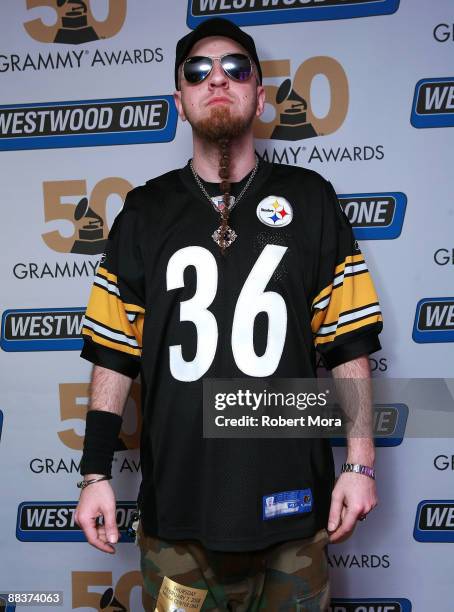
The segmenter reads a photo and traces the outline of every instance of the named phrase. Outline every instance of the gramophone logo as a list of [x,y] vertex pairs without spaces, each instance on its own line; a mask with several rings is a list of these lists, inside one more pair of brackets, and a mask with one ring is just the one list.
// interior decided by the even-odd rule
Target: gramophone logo
[[[293,82],[290,77],[290,60],[273,60],[261,62],[262,68],[266,98],[266,103],[274,108],[274,118],[270,121],[260,118],[255,121],[255,136],[259,138],[292,141],[296,141],[332,133],[339,129],[343,123],[348,112],[349,100],[349,88],[347,76],[341,64],[333,58],[326,56],[318,56],[309,59],[300,64],[295,72]],[[311,98],[311,87],[313,80],[318,75],[324,75],[330,84],[330,104],[327,113],[322,117],[314,112],[318,100]],[[266,79],[285,77],[279,87],[266,84]]]
[[307,112],[308,108],[306,100],[293,89],[291,79],[287,79],[283,81],[276,94],[276,101],[277,105],[281,105],[281,111],[279,117],[279,124],[275,126],[271,135],[271,139],[286,140],[298,140],[318,136],[312,124],[307,118]]
[[88,199],[84,196],[77,205],[74,214],[75,221],[79,222],[77,231],[78,237],[75,241],[71,249],[71,253],[94,255],[103,252],[106,241],[104,237],[104,220],[93,210],[89,207]]
[[[109,229],[106,220],[106,214],[107,200],[111,194],[116,194],[124,201],[127,193],[132,189],[132,185],[126,180],[118,177],[109,177],[98,182],[93,189],[91,195],[87,197],[87,186],[85,180],[55,181],[43,183],[44,209],[46,222],[64,219],[72,222],[74,229],[73,237],[62,236],[58,231],[52,231],[42,234],[43,240],[54,251],[84,255],[98,255],[103,254]],[[63,203],[63,198],[74,197],[76,200],[76,204]]]
[[29,35],[37,41],[47,43],[57,43],[73,45],[77,45],[112,37],[118,33],[124,24],[126,13],[127,0],[108,0],[108,15],[104,21],[97,21],[92,14],[90,7],[90,0],[27,0],[27,8],[32,9],[43,6],[54,8],[57,14],[57,19],[55,25],[48,25],[38,18],[25,22],[24,26]]

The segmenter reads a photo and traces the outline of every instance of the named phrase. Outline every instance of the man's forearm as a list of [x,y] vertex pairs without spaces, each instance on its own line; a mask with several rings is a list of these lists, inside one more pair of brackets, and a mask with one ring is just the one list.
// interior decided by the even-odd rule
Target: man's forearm
[[[369,361],[367,356],[362,356],[333,368],[332,372],[334,378],[345,379],[360,379],[364,380],[355,384],[354,391],[354,400],[355,406],[350,407],[357,425],[353,430],[360,431],[360,435],[356,436],[349,433],[347,435],[347,462],[352,463],[357,463],[369,466],[373,466],[375,459],[375,450],[373,436],[373,422],[372,399],[370,380],[370,370]],[[350,411],[348,406],[345,406],[346,412]]]
[[90,394],[90,409],[97,410],[103,410],[117,414],[122,416],[132,383],[132,379],[118,372],[99,366],[94,366],[92,376]]
[[[98,410],[113,413],[122,417],[131,386],[132,379],[118,372],[98,366],[94,366],[92,374],[90,393],[90,410]],[[94,473],[84,474],[87,480],[100,476],[102,474]]]

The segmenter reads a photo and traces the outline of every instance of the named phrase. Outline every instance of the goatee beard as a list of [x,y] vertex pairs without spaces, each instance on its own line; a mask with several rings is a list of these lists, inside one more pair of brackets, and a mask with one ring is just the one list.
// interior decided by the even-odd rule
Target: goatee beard
[[232,116],[229,106],[219,105],[212,108],[209,117],[201,120],[196,123],[192,123],[192,127],[199,137],[211,142],[217,142],[222,139],[226,139],[230,140],[238,137],[245,133],[252,123],[253,117],[241,118],[243,117]]

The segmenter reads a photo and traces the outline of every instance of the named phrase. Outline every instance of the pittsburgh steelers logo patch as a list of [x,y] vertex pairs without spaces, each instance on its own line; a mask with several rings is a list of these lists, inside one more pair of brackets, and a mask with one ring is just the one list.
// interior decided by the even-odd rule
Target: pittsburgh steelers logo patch
[[271,195],[262,200],[258,205],[256,210],[259,220],[266,225],[273,227],[282,227],[287,225],[292,221],[293,213],[290,203],[283,197]]

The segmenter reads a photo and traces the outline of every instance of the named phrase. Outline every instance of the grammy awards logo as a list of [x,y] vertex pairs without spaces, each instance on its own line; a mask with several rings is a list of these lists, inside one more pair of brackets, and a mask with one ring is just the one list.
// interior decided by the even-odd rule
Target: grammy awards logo
[[104,21],[97,21],[92,14],[90,7],[90,0],[27,0],[27,8],[30,9],[43,6],[50,6],[55,9],[57,16],[56,24],[50,26],[45,24],[41,19],[37,18],[24,23],[24,27],[31,37],[40,42],[78,45],[101,39],[109,38],[117,34],[122,27],[126,16],[126,6],[127,0],[109,0],[109,10],[108,15]]
[[[343,68],[338,61],[325,55],[308,59],[298,66],[292,83],[290,76],[290,60],[275,60],[265,61],[261,63],[264,80],[267,107],[264,115],[255,122],[255,134],[257,138],[295,141],[333,133],[341,127],[348,111],[349,101],[349,89],[347,76]],[[314,78],[319,75],[323,75],[329,83],[330,98],[328,112],[323,116],[315,112],[320,101],[312,93],[311,88]],[[266,78],[286,77],[278,87],[266,84]],[[272,119],[266,120],[271,106],[274,111]]]
[[[132,186],[127,180],[117,177],[109,177],[98,182],[92,190],[91,194],[88,198],[86,180],[53,181],[43,182],[45,222],[66,220],[72,223],[74,231],[72,236],[64,236],[57,230],[50,231],[42,234],[43,241],[53,250],[58,252],[88,255],[98,255],[104,252],[109,229],[107,225],[107,199],[115,193],[123,201]],[[70,204],[63,202],[64,198],[80,198],[76,204]]]

